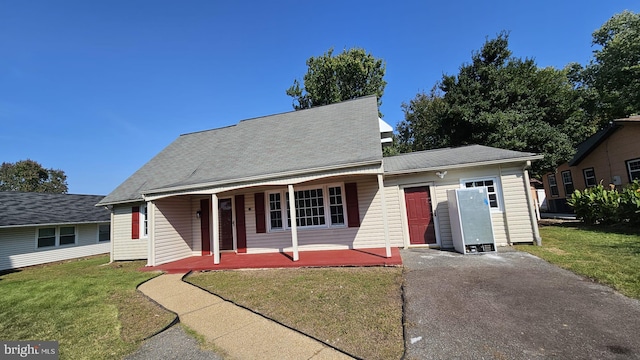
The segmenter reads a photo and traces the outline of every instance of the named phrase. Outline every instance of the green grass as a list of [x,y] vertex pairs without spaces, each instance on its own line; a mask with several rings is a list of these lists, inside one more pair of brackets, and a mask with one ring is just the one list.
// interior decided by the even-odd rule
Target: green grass
[[135,290],[136,285],[156,275],[137,271],[145,263],[141,262],[125,262],[108,264],[108,256],[98,256],[84,259],[34,267],[0,276],[0,338],[7,340],[50,340],[59,341],[60,359],[114,359],[121,358],[135,350],[143,340],[168,324],[175,316],[147,299]]
[[225,271],[198,273],[188,276],[187,281],[202,287],[225,298],[319,339],[353,355],[366,359],[400,359],[404,350],[402,320],[402,300],[401,296],[402,268],[325,268],[323,269],[285,269],[238,271]]
[[539,228],[542,238],[542,247],[523,245],[516,246],[517,250],[525,251],[542,258],[552,263],[576,273],[593,279],[599,282],[610,286],[629,297],[640,299],[640,233],[617,227],[587,227],[575,225],[569,226],[547,226]]

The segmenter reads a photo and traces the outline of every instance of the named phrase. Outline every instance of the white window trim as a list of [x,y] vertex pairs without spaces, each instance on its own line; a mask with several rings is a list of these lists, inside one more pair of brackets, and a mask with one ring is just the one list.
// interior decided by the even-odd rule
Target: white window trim
[[[629,178],[629,182],[633,182],[633,178],[631,172],[631,163],[640,162],[640,158],[635,158],[637,159],[631,159],[626,161],[626,166],[628,178]],[[637,170],[636,170],[633,172],[637,172]]]
[[[111,241],[111,228],[110,223],[99,223],[97,224],[96,225],[96,243],[107,243]],[[109,235],[110,235],[108,240],[100,241],[100,226],[108,226],[110,230]]]
[[[570,170],[566,170],[561,172],[561,180],[562,178],[563,189],[565,193],[565,197],[570,197],[571,195],[575,190],[575,186],[573,180],[573,175]],[[565,182],[565,178],[564,174],[565,174],[568,173],[570,178],[570,182]],[[572,188],[573,186],[573,191],[570,193],[567,192],[567,185],[571,185]]]
[[[594,168],[592,167],[587,168],[583,169],[583,175],[585,183],[585,187],[587,188],[589,187],[593,187],[597,186],[597,181]],[[587,175],[587,171],[591,171],[593,173],[593,177],[588,177]],[[594,184],[593,185],[589,185],[588,182],[589,179],[593,179]]]
[[[78,225],[59,225],[57,226],[45,226],[37,227],[35,231],[35,250],[47,250],[51,249],[60,248],[70,247],[78,245]],[[47,246],[39,247],[38,245],[39,233],[40,229],[46,229],[49,228],[55,228],[55,244],[52,246]],[[60,228],[64,227],[74,227],[74,243],[60,245]]]
[[[315,229],[344,228],[348,227],[348,217],[346,205],[346,196],[344,187],[344,183],[327,183],[329,184],[314,185],[310,185],[298,187],[294,187],[294,192],[315,189],[322,189],[323,193],[323,198],[325,225],[306,225],[304,226],[298,225],[297,230]],[[279,190],[265,192],[265,212],[268,232],[280,232],[290,230],[292,229],[288,224],[288,220],[289,214],[287,197],[288,192],[286,188]],[[331,224],[331,217],[329,197],[329,193],[328,189],[334,187],[341,187],[341,192],[344,223],[342,224]],[[282,217],[282,228],[271,228],[270,194],[274,194],[275,193],[279,193],[280,197]]]
[[[139,237],[140,239],[144,239],[149,237],[149,231],[148,212],[147,214],[148,207],[146,203],[139,206],[139,224],[140,228],[139,233]],[[147,225],[145,230],[145,224]]]
[[[550,174],[547,176],[548,184],[549,182],[550,196],[553,197],[559,197],[559,191],[557,182],[557,178],[555,174]],[[550,179],[553,178],[554,182],[554,183],[552,186]],[[554,188],[554,186],[556,190],[556,194],[554,194],[552,188]]]
[[495,176],[487,176],[485,177],[480,177],[468,178],[460,179],[460,188],[466,188],[465,183],[468,182],[482,181],[491,180],[494,182],[495,193],[496,193],[498,208],[491,207],[489,211],[496,213],[501,213],[504,211],[502,186],[499,177]]

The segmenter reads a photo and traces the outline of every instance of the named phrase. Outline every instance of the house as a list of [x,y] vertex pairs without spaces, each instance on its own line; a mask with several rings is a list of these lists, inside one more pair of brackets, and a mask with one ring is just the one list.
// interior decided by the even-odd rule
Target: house
[[593,187],[602,182],[605,186],[610,184],[619,189],[635,179],[640,179],[640,125],[640,116],[634,116],[627,118],[614,120],[609,126],[599,131],[579,145],[574,156],[569,162],[561,164],[555,172],[544,174],[543,179],[544,187],[550,212],[567,212],[572,213],[573,209],[568,206],[566,200],[575,189],[583,190],[589,187]]
[[389,257],[391,247],[429,246],[447,248],[453,247],[446,191],[463,187],[486,187],[490,196],[493,224],[498,245],[538,241],[539,237],[530,193],[527,168],[532,160],[541,159],[539,155],[480,146],[473,146],[417,152],[382,159],[381,143],[388,135],[388,129],[381,128],[376,97],[371,96],[335,104],[241,121],[233,126],[182,135],[138,170],[97,205],[111,207],[113,223],[112,260],[146,259],[150,267],[188,257],[213,255],[212,263],[218,264],[223,251],[243,253],[290,252],[296,261],[300,251],[340,249],[385,248]]
[[105,196],[89,195],[59,194],[16,192],[0,192],[0,271],[5,270],[110,252],[110,212],[104,208],[94,206]]

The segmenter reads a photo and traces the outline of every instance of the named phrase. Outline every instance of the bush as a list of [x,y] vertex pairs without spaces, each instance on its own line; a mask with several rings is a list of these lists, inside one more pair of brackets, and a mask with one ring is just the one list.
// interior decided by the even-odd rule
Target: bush
[[577,217],[581,219],[586,223],[591,225],[596,224],[612,224],[624,222],[636,223],[640,223],[640,183],[636,180],[623,189],[622,192],[618,192],[613,186],[607,190],[601,183],[595,187],[589,188],[582,191],[578,190],[574,191],[567,203],[574,208]]

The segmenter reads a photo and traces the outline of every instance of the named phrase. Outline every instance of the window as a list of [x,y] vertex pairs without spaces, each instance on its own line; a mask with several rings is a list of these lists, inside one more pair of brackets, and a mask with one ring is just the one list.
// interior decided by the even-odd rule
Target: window
[[38,228],[36,232],[36,244],[37,248],[56,247],[66,245],[71,245],[76,243],[76,230],[75,226],[62,226],[58,227],[48,227]]
[[625,163],[627,163],[627,168],[630,182],[634,180],[640,180],[640,159],[632,159],[634,160],[629,160]]
[[[345,226],[345,212],[342,186],[324,186],[319,187],[295,190],[296,224],[299,227],[312,227]],[[288,191],[282,191],[269,193],[269,220],[270,230],[280,230],[284,229],[283,219],[287,217],[286,228],[291,228],[291,223],[289,201],[289,195]],[[282,206],[283,199],[287,204]]]
[[108,224],[99,224],[98,227],[98,240],[99,242],[103,242],[110,241],[110,225]]
[[55,226],[50,228],[42,228],[38,229],[37,248],[45,247],[56,246],[56,230]]
[[490,205],[491,209],[500,210],[500,205],[497,178],[488,178],[486,179],[468,180],[461,180],[462,184],[464,188],[482,187],[486,187],[488,193]]
[[567,170],[568,171],[563,171],[561,174],[564,188],[565,192],[565,196],[570,196],[574,191],[574,187],[573,185],[571,172]]
[[559,196],[559,193],[556,178],[555,174],[549,174],[548,176],[548,180],[551,193],[552,196],[555,197]]
[[271,229],[283,229],[282,216],[281,197],[281,193],[269,193],[269,203],[270,225]]
[[148,209],[146,204],[140,206],[140,217],[141,233],[142,237],[148,237],[148,214],[147,209]]
[[593,168],[586,168],[588,169],[583,169],[583,173],[586,187],[595,187],[597,184],[595,173]]

